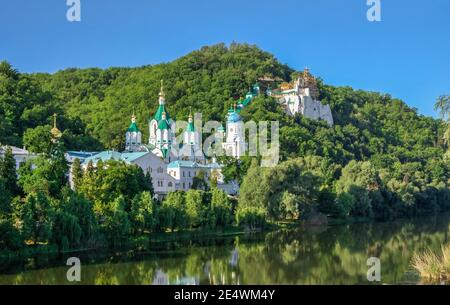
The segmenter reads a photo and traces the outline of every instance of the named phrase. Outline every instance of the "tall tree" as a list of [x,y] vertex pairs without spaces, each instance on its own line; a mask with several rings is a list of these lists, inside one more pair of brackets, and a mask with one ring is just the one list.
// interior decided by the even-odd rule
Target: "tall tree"
[[42,191],[37,193],[28,195],[20,211],[20,217],[22,224],[22,228],[25,238],[30,239],[35,243],[42,242],[47,242],[51,238],[52,232],[52,208],[46,195]]
[[226,193],[218,188],[214,188],[211,192],[212,192],[211,201],[211,206],[214,212],[216,221],[216,226],[224,227],[230,224],[232,220],[232,207],[230,201],[229,201]]
[[188,218],[189,226],[192,227],[197,227],[201,226],[204,220],[203,197],[203,192],[196,190],[190,190],[186,192],[185,200],[186,202],[186,213]]
[[4,157],[0,159],[0,178],[3,178],[4,180],[6,190],[8,190],[12,196],[19,195],[19,189],[17,184],[16,161],[13,155],[12,148],[8,146],[5,150]]
[[72,182],[74,190],[77,190],[80,186],[82,182],[83,176],[83,169],[82,171],[80,160],[77,158],[76,158],[73,163],[71,168],[71,172]]
[[449,119],[450,113],[450,95],[443,95],[439,97],[438,98],[435,104],[435,110],[438,111],[439,111],[440,115],[443,119]]
[[173,231],[176,229],[184,229],[186,226],[188,221],[186,212],[185,207],[185,196],[184,192],[177,191],[175,192],[169,193],[167,197],[162,204],[162,208],[165,209],[168,214],[172,216],[171,219],[170,229]]
[[109,203],[108,207],[104,216],[105,221],[102,225],[111,246],[115,247],[127,242],[129,237],[132,232],[132,229],[128,214],[125,210],[125,200],[123,196],[120,196],[113,201],[114,202]]
[[59,197],[63,188],[68,185],[68,180],[69,166],[67,160],[65,156],[65,148],[62,142],[56,140],[52,145],[50,163],[51,168],[50,179],[51,183],[50,193],[55,197]]
[[152,195],[149,191],[145,191],[135,196],[131,203],[130,218],[132,225],[133,230],[135,234],[142,233],[147,230],[148,231],[152,230],[155,223],[154,203],[153,200]]

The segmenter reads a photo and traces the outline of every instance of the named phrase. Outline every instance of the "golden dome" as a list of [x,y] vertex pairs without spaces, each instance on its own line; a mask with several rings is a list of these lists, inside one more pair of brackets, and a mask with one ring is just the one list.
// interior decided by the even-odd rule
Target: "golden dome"
[[62,132],[56,127],[56,116],[57,118],[56,112],[53,116],[54,120],[53,128],[51,129],[51,133],[54,139],[55,138],[60,138],[62,136]]

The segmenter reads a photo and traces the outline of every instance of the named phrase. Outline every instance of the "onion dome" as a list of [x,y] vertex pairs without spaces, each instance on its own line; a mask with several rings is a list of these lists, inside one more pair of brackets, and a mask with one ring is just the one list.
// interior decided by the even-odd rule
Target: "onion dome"
[[169,120],[171,119],[169,114],[168,113],[165,108],[165,97],[163,80],[161,80],[161,87],[159,95],[159,106],[156,113],[155,112],[154,118],[157,122],[158,121],[162,120],[162,114],[165,113],[166,115],[166,119]]
[[140,132],[140,131],[136,123],[136,117],[133,112],[133,114],[131,118],[131,123],[128,129],[127,128],[127,132]]

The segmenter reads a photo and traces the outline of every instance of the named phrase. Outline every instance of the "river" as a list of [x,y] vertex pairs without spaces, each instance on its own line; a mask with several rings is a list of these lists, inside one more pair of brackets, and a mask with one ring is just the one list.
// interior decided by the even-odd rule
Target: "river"
[[[78,256],[81,261],[81,284],[264,284],[418,284],[421,280],[411,267],[411,258],[414,252],[426,249],[439,250],[441,245],[448,242],[450,215],[445,214],[437,217],[429,217],[418,220],[406,220],[391,222],[341,225],[318,228],[282,230],[273,232],[216,238],[207,238],[197,241],[185,241],[155,244],[145,251],[120,251],[113,253],[96,252],[50,256],[41,256],[3,264],[0,268],[0,284],[69,284],[66,275],[68,268],[66,261],[69,256]],[[374,256],[380,259],[381,282],[368,282],[367,277],[367,259]]]

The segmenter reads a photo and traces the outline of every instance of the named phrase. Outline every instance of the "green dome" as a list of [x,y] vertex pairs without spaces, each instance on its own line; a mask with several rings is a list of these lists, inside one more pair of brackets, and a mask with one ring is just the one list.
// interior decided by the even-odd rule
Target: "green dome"
[[140,131],[136,123],[134,121],[127,130],[127,132],[140,132]]
[[157,110],[157,111],[154,116],[154,119],[159,122],[161,119],[162,121],[162,115],[165,111],[166,115],[166,119],[169,120],[171,119],[170,116],[166,110],[164,104],[160,104]]

